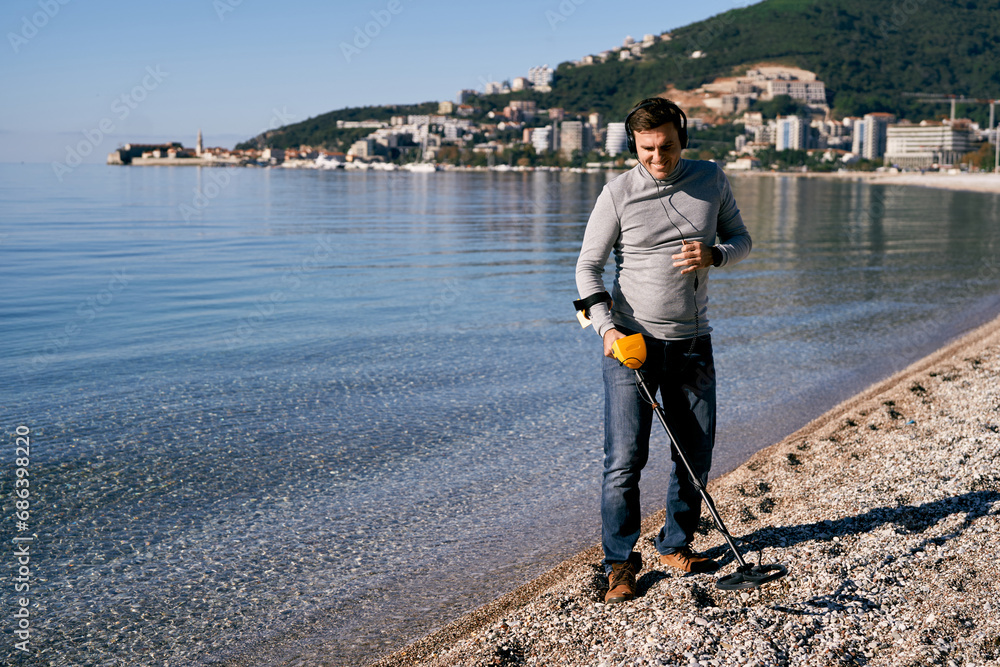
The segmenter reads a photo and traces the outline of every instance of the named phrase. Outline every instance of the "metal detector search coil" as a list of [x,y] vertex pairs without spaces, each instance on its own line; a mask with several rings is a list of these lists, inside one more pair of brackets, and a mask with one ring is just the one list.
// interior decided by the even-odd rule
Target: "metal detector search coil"
[[717,587],[722,590],[738,590],[754,588],[783,577],[787,574],[787,568],[781,564],[754,565],[747,563],[735,544],[734,539],[725,526],[705,485],[695,474],[689,463],[685,452],[668,427],[664,413],[646,384],[640,370],[646,359],[646,350],[643,334],[635,334],[616,340],[613,344],[613,354],[618,361],[634,371],[637,385],[645,400],[649,402],[662,425],[673,447],[703,499],[719,531],[724,537],[738,564],[737,572],[717,578]]

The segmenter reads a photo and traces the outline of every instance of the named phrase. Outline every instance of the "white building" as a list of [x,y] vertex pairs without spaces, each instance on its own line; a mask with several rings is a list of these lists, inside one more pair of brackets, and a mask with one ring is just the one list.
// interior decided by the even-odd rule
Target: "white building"
[[935,165],[950,165],[958,163],[963,155],[973,150],[973,130],[968,121],[955,121],[945,120],[940,123],[924,121],[918,125],[902,124],[887,127],[886,146],[883,163],[904,168],[926,168]]
[[777,128],[775,140],[776,150],[780,151],[785,150],[803,150],[808,148],[808,122],[799,116],[790,116],[788,117],[779,117],[777,120]]
[[748,109],[757,97],[755,93],[753,94],[726,94],[716,97],[709,96],[704,99],[703,103],[706,107],[727,115],[735,114]]
[[886,132],[889,124],[894,122],[895,118],[891,113],[877,112],[864,115],[864,137],[861,155],[864,159],[873,160],[882,159],[886,151]]
[[625,153],[627,149],[625,126],[624,122],[607,123],[605,145],[605,151],[609,156],[614,157],[621,153]]
[[766,85],[766,92],[762,95],[762,99],[772,99],[778,95],[787,95],[793,99],[801,100],[811,104],[826,104],[825,84],[821,81],[785,80],[767,80]]
[[429,125],[442,125],[448,122],[456,122],[451,117],[438,114],[431,114],[429,115],[408,115],[406,118],[406,124],[414,126]]
[[547,92],[551,91],[551,85],[553,80],[554,72],[547,64],[540,67],[535,67],[529,68],[527,79],[535,89],[541,92]]
[[285,149],[265,148],[261,153],[261,160],[276,163],[284,162],[285,156]]
[[511,91],[515,92],[525,90],[529,88],[531,84],[529,80],[525,77],[515,77],[511,83]]
[[555,125],[531,129],[531,142],[537,154],[553,150],[556,148],[553,144],[554,137],[556,136]]
[[354,142],[346,154],[349,156],[360,158],[369,158],[375,156],[375,147],[376,143],[373,138],[364,138]]
[[339,129],[377,129],[386,127],[389,125],[383,121],[372,120],[358,121],[352,121],[336,120],[336,127]]
[[517,113],[523,120],[530,121],[534,119],[537,114],[537,102],[534,100],[511,100],[508,106]]
[[726,164],[725,167],[728,170],[746,171],[761,168],[761,162],[758,158],[746,156],[748,157],[741,157]]
[[777,123],[773,120],[768,120],[766,123],[758,125],[745,125],[745,133],[750,141],[748,143],[775,145],[776,143]]
[[395,129],[382,129],[370,134],[367,138],[372,139],[379,145],[388,148],[398,148],[400,137],[407,136]]
[[851,152],[855,155],[860,157],[863,153],[865,132],[864,128],[865,124],[863,119],[855,119],[853,123],[852,142]]

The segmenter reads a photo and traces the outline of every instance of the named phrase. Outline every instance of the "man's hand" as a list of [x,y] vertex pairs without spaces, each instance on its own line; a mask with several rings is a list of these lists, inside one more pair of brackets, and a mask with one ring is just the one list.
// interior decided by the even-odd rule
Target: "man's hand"
[[683,274],[691,273],[701,268],[707,268],[713,266],[713,259],[711,250],[711,246],[705,244],[698,241],[684,241],[681,253],[672,255],[673,263],[673,267],[686,267],[680,272]]
[[605,332],[603,337],[604,349],[604,356],[609,357],[613,357],[613,345],[616,340],[626,337],[624,336],[626,335],[613,328]]

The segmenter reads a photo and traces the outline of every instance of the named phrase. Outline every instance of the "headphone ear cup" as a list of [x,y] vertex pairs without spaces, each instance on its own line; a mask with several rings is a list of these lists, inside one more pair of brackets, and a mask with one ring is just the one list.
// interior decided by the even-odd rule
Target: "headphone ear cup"
[[626,145],[628,150],[633,156],[637,156],[635,135],[630,125],[630,120],[632,116],[639,108],[635,108],[625,117],[625,123]]

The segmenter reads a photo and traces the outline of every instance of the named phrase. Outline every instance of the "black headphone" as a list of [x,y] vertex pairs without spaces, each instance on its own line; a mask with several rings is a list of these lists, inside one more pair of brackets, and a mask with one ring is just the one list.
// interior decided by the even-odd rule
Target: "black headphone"
[[658,100],[643,102],[632,109],[626,117],[625,122],[625,130],[627,147],[631,154],[637,157],[637,152],[635,136],[630,124],[630,120],[633,114],[641,109],[653,106],[658,106],[664,103],[668,106],[668,110],[676,113],[681,120],[681,126],[678,133],[681,149],[686,149],[688,144],[687,119],[686,115],[680,107],[671,101],[660,98]]

